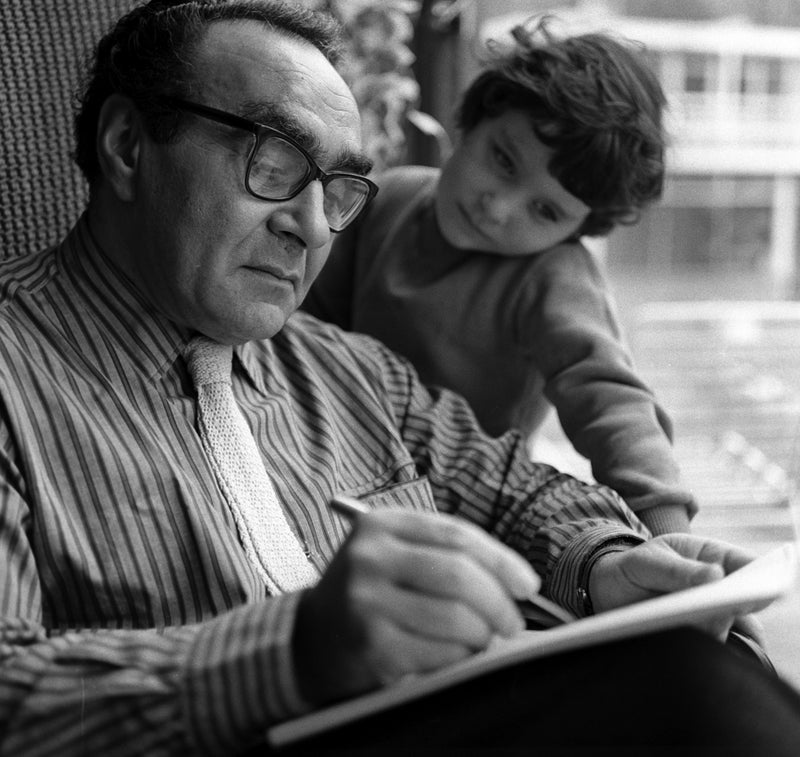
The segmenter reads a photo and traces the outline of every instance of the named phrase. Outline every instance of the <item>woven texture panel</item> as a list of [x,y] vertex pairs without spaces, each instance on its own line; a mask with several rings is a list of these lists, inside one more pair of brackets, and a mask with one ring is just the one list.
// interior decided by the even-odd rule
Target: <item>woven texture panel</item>
[[87,202],[87,187],[71,157],[73,149],[73,123],[78,85],[82,78],[86,61],[99,39],[123,13],[140,4],[140,0],[0,0],[0,256],[4,258],[38,251],[57,242],[75,222]]

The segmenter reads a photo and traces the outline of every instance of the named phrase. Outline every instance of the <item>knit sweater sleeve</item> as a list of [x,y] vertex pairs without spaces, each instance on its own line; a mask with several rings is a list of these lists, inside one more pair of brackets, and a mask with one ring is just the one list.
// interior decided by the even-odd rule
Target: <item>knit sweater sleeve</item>
[[697,506],[691,493],[682,487],[672,445],[672,423],[636,370],[624,340],[607,283],[587,250],[579,244],[565,244],[541,254],[520,294],[517,327],[521,348],[528,351],[545,379],[545,394],[556,410],[563,429],[577,451],[590,461],[595,480],[616,489],[652,532],[686,531]]

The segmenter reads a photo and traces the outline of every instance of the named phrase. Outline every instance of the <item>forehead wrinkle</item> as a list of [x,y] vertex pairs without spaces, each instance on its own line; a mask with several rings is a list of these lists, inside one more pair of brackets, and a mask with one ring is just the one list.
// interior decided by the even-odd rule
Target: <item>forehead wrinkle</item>
[[300,120],[279,103],[270,101],[260,100],[258,101],[245,101],[241,107],[241,115],[262,124],[281,130],[310,152],[320,151],[320,144],[318,137],[310,132],[305,128]]
[[[241,115],[257,122],[277,129],[288,135],[318,160],[323,152],[319,138],[308,130],[299,119],[279,103],[270,101],[261,100],[244,102],[241,107]],[[365,154],[345,148],[342,148],[333,159],[327,170],[339,170],[362,174],[367,174],[372,169],[373,163]]]

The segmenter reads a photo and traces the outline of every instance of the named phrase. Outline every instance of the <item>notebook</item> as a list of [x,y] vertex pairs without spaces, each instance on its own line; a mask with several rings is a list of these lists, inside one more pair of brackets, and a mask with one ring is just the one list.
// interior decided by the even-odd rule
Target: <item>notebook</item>
[[277,725],[268,730],[267,741],[276,748],[446,688],[501,668],[563,651],[699,622],[729,613],[742,614],[756,611],[792,590],[797,572],[797,550],[794,543],[787,543],[762,555],[746,566],[718,581],[648,600],[541,631],[526,631],[515,637],[497,642],[487,650],[458,663],[432,673],[406,678],[390,686],[328,707]]

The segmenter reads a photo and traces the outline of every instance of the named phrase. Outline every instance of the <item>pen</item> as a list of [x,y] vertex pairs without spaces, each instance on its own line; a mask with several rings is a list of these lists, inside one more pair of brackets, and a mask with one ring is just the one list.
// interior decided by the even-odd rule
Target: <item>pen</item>
[[360,515],[371,512],[369,508],[356,498],[344,495],[336,495],[331,498],[330,503],[331,508],[351,522],[355,520]]
[[[523,617],[534,627],[539,629],[551,627],[571,622],[576,619],[572,614],[557,604],[537,594],[534,598],[522,600],[515,600],[518,608]],[[336,495],[329,500],[331,508],[351,522],[355,521],[359,516],[371,512],[370,508],[356,498],[344,495]]]

